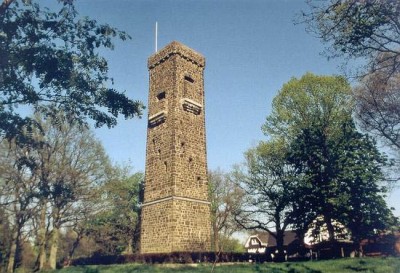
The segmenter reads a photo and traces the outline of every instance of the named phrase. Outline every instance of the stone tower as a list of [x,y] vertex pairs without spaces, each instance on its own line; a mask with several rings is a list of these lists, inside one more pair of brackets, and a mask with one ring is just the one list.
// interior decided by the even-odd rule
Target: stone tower
[[141,253],[165,253],[178,251],[191,252],[210,250],[210,203],[208,199],[208,191],[206,153],[203,73],[205,65],[205,60],[203,56],[182,44],[177,42],[173,42],[153,55],[148,60],[148,67],[150,76],[148,104],[149,108],[146,155],[146,164],[144,202],[142,206],[141,239]]

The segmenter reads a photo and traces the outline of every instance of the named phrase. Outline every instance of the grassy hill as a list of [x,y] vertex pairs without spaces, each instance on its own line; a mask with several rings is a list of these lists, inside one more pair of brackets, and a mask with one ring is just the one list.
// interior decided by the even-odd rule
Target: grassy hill
[[218,273],[305,273],[345,273],[350,272],[389,273],[400,273],[400,258],[391,258],[378,258],[344,259],[320,261],[298,262],[292,262],[277,264],[273,263],[257,264],[223,264],[215,266],[214,271],[212,264],[183,265],[171,264],[156,265],[136,264],[113,265],[107,266],[82,266],[66,268],[50,272],[65,273],[190,273],[209,273],[213,272]]

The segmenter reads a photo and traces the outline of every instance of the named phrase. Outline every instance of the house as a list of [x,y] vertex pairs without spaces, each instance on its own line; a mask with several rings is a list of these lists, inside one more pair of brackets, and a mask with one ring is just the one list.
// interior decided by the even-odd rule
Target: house
[[[275,252],[277,246],[275,237],[267,232],[258,232],[250,236],[246,241],[245,246],[248,253],[271,254]],[[298,240],[294,231],[285,231],[284,236],[284,246],[286,252],[291,248],[298,244]]]
[[[327,226],[324,221],[322,216],[317,216],[314,220],[308,227],[307,231],[304,235],[304,244],[310,247],[329,241],[329,234]],[[338,221],[333,219],[331,222],[334,228],[334,238],[336,242],[351,243],[351,238],[349,230],[341,223]]]

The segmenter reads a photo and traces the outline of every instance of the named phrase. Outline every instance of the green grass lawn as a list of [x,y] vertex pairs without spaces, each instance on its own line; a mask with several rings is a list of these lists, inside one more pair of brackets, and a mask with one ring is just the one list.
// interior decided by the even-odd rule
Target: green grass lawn
[[236,264],[230,265],[224,264],[215,266],[214,271],[212,271],[212,264],[201,264],[196,266],[184,265],[171,265],[167,264],[163,265],[127,264],[121,265],[99,266],[80,266],[67,268],[49,272],[66,273],[190,273],[208,273],[212,272],[218,273],[305,273],[335,273],[358,272],[383,273],[400,273],[400,258],[359,258],[349,259],[342,259],[322,261],[296,262],[255,264]]

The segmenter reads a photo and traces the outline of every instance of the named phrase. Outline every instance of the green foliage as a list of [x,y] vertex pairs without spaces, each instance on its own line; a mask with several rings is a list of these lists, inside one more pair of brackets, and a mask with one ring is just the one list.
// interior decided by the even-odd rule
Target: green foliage
[[[113,39],[118,38],[122,40],[130,39],[129,35],[106,24],[99,24],[94,20],[87,18],[79,18],[72,1],[61,1],[59,12],[40,7],[36,1],[10,0],[3,3],[0,10],[0,122],[0,137],[11,139],[16,137],[19,143],[30,142],[23,133],[24,128],[30,130],[39,125],[30,118],[19,115],[17,108],[23,106],[32,106],[34,110],[45,115],[51,115],[55,112],[60,111],[80,122],[85,122],[87,118],[94,120],[96,126],[106,125],[110,127],[116,125],[118,115],[121,114],[126,118],[141,116],[143,107],[142,103],[128,99],[124,93],[112,88],[113,79],[108,76],[108,69],[107,60],[99,54],[99,48],[114,49]],[[48,107],[50,102],[56,107]]]
[[102,200],[97,202],[102,202],[103,208],[97,213],[87,220],[87,237],[93,239],[97,244],[97,252],[105,254],[119,254],[123,252],[128,253],[132,253],[137,245],[137,241],[139,233],[140,194],[144,177],[143,173],[129,174],[130,169],[127,167],[119,167],[117,166],[112,169],[111,176],[101,189],[103,193]]
[[224,252],[234,252],[238,253],[245,252],[244,244],[242,243],[237,239],[229,237],[224,236],[220,236],[219,239],[220,246],[220,250]]
[[[332,220],[341,220],[353,233],[353,239],[358,242],[362,238],[368,237],[374,229],[382,229],[389,226],[393,217],[386,205],[382,196],[385,190],[377,184],[384,179],[382,168],[387,163],[386,158],[379,153],[375,143],[371,139],[357,131],[352,119],[352,103],[349,84],[341,77],[327,76],[316,76],[309,73],[298,79],[294,78],[284,85],[273,101],[273,110],[263,127],[264,132],[273,138],[270,141],[271,145],[278,140],[282,143],[282,148],[278,148],[282,153],[283,163],[292,167],[295,174],[286,189],[293,189],[290,201],[287,205],[290,212],[292,224],[304,233],[308,226],[315,217],[322,215],[329,231],[329,236],[332,241],[335,235]],[[266,171],[268,166],[262,166]]]
[[[375,143],[369,137],[358,132],[353,123],[350,121],[343,124],[341,133],[334,138],[329,138],[317,127],[306,129],[293,141],[290,147],[289,160],[295,166],[298,173],[303,180],[298,189],[298,195],[295,199],[298,204],[294,213],[302,220],[296,224],[300,227],[305,219],[311,219],[317,215],[323,215],[331,220],[336,218],[351,230],[352,238],[355,242],[372,235],[376,230],[388,228],[392,224],[394,219],[383,198],[384,188],[378,184],[384,178],[382,168],[386,163],[386,158],[380,154]],[[308,211],[304,209],[304,203],[313,209]]]
[[302,129],[314,126],[323,126],[328,134],[334,134],[342,122],[350,117],[352,108],[351,91],[350,86],[344,78],[339,76],[319,76],[311,73],[308,73],[299,79],[293,77],[288,83],[284,84],[278,95],[273,99],[272,112],[267,118],[265,123],[262,128],[264,133],[272,137],[292,137],[297,135]]

